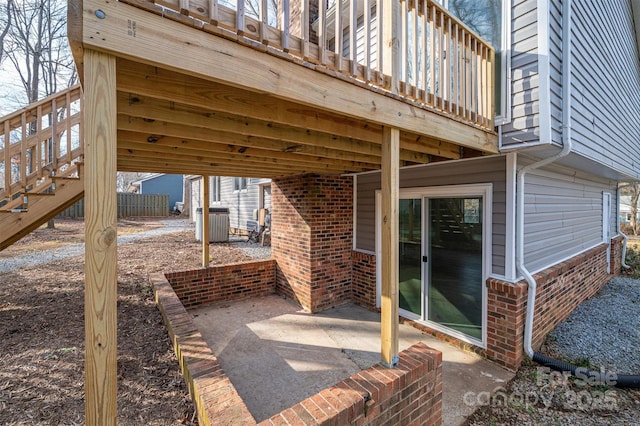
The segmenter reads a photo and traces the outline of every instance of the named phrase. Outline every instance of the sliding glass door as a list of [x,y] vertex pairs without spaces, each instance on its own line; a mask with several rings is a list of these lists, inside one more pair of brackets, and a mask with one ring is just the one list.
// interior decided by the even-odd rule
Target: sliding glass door
[[464,189],[453,187],[449,190],[442,188],[426,188],[401,191],[399,206],[399,306],[402,316],[425,323],[441,331],[478,344],[484,344],[484,333],[486,310],[486,293],[485,284],[487,269],[486,260],[491,258],[486,232],[488,214],[485,210],[490,203],[490,185],[475,185]]
[[429,229],[427,273],[427,290],[425,295],[428,303],[428,320],[478,339],[482,339],[483,273],[482,263],[483,255],[482,248],[483,244],[482,199],[477,197],[463,198],[429,198],[428,203],[428,225]]
[[413,198],[409,199],[400,199],[399,208],[399,308],[407,312],[411,318],[422,318],[423,293],[422,288],[423,276],[422,249],[423,232],[422,221],[422,209],[423,204],[421,198]]

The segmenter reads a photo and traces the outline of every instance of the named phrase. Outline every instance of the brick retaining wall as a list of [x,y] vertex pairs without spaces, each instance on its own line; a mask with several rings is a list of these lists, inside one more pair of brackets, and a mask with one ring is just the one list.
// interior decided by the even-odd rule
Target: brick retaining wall
[[611,260],[610,258],[611,266],[611,273],[617,275],[621,274],[622,268],[622,251],[624,240],[623,236],[615,236],[611,241]]
[[249,297],[269,295],[275,292],[275,260],[269,259],[258,261],[252,261],[179,272],[166,273],[165,276],[184,306],[189,307],[221,301],[236,300]]
[[399,365],[392,369],[386,368],[379,364],[355,374],[333,386],[328,388],[259,424],[261,425],[372,425],[386,424],[393,425],[442,425],[442,354],[438,351],[428,348],[424,343],[418,343],[399,354]]
[[228,377],[221,368],[216,358],[199,331],[178,297],[163,274],[150,274],[149,279],[154,291],[156,303],[160,311],[172,342],[186,383],[195,406],[200,425],[242,424],[255,424],[255,420],[251,414]]
[[[357,425],[402,424],[442,425],[442,353],[429,348],[421,342],[399,353],[399,365],[391,370],[379,364],[355,374],[259,424],[264,425],[304,424],[309,425]],[[234,424],[255,425],[255,420],[204,339],[169,282],[163,274],[151,274],[149,279],[154,291],[156,302],[166,326],[191,396],[197,411],[199,425],[230,425]],[[193,275],[185,273],[179,275],[187,277]]]

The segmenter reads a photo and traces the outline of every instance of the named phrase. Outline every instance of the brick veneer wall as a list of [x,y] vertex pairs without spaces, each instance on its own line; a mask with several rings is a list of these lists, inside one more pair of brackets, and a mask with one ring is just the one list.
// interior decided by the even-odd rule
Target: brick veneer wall
[[[607,244],[602,244],[567,260],[534,274],[537,286],[532,343],[533,349],[538,349],[549,332],[569,316],[578,305],[598,292],[611,277],[607,272]],[[487,356],[510,369],[516,369],[521,365],[524,355],[522,346],[528,287],[525,281],[510,283],[495,279],[489,279],[487,283],[489,291],[488,316],[488,341]]]
[[277,261],[276,276],[276,288],[277,292],[297,300],[306,311],[315,312],[351,301],[351,278],[352,224],[353,200],[352,178],[336,176],[300,175],[291,177],[280,178],[272,180],[272,256]]
[[491,278],[487,282],[487,345],[486,354],[489,358],[506,367],[514,370],[519,367],[523,359],[524,352],[523,348],[524,326],[526,311],[527,291],[528,287],[525,282],[511,283]]
[[621,274],[622,268],[622,251],[624,240],[623,236],[618,236],[614,237],[611,241],[611,256],[610,260],[611,266],[611,273],[617,275]]
[[362,371],[328,388],[261,423],[260,425],[376,425],[382,424],[399,425],[442,425],[442,356],[440,352],[430,349],[422,343],[418,343],[399,354],[399,365],[395,368],[391,369],[378,365]]
[[372,310],[376,310],[376,259],[375,255],[365,253],[356,251],[352,251],[352,294],[353,302],[368,309]]
[[150,274],[149,279],[154,291],[156,303],[160,311],[172,342],[186,383],[195,406],[199,424],[203,425],[246,424],[255,424],[255,420],[251,414],[228,377],[223,371],[214,355],[166,278],[163,274]]
[[236,300],[244,298],[271,294],[275,292],[275,259],[245,262],[186,271],[168,273],[164,274],[184,306],[189,307],[220,301]]

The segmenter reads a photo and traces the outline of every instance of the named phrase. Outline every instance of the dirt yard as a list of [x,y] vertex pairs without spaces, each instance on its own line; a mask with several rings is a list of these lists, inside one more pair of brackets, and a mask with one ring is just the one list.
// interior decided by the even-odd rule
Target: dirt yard
[[[83,256],[76,257],[24,268],[0,274],[0,411],[0,425],[30,424],[84,424],[84,291]],[[152,272],[192,269],[200,266],[200,243],[196,242],[192,230],[146,238],[118,246],[118,425],[138,425],[197,424],[192,404],[166,331],[154,302],[151,288],[147,285],[147,275]],[[8,257],[83,242],[83,221],[57,220],[56,230],[40,229],[0,254],[0,264]],[[212,265],[251,259],[240,250],[227,244],[211,244]],[[162,223],[157,220],[128,220],[119,222],[119,232],[129,234],[160,227]]]

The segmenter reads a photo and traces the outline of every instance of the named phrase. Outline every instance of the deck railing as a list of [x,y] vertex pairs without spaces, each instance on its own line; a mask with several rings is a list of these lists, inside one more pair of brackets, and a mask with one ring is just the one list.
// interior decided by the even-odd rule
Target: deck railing
[[[162,16],[181,21],[187,16],[199,21],[202,30],[233,39],[264,51],[285,53],[311,64],[354,78],[372,87],[384,90],[490,130],[494,127],[494,49],[461,22],[432,0],[164,0],[149,0],[162,8]],[[120,0],[138,7],[153,9],[149,2],[140,0]]]
[[53,176],[73,176],[77,171],[75,164],[83,155],[82,116],[82,92],[80,86],[77,85],[30,105],[9,115],[0,118],[0,206],[16,198],[22,193],[47,191],[51,188]]

